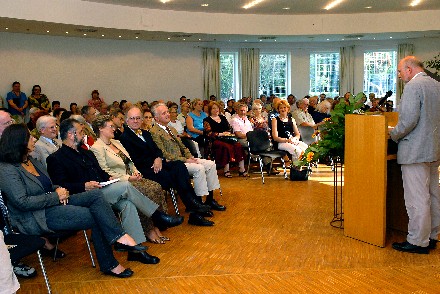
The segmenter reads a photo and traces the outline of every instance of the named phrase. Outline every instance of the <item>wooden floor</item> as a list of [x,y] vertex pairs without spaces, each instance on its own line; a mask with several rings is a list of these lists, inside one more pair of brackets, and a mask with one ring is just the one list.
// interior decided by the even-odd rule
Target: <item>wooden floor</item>
[[[440,293],[440,249],[432,251],[429,255],[417,255],[401,253],[391,249],[391,242],[404,240],[404,235],[396,232],[389,232],[386,248],[380,248],[345,237],[342,230],[331,227],[329,223],[333,216],[333,180],[331,170],[325,166],[318,166],[308,182],[293,182],[285,180],[281,175],[266,177],[266,184],[262,186],[259,174],[252,174],[250,179],[239,178],[235,172],[233,179],[220,178],[224,198],[218,200],[228,206],[227,212],[216,212],[213,219],[216,223],[214,227],[193,227],[186,223],[179,227],[170,229],[164,233],[172,240],[164,245],[150,244],[148,252],[161,258],[159,265],[145,265],[135,262],[126,262],[124,253],[116,253],[118,260],[135,271],[135,275],[128,279],[119,279],[102,275],[98,270],[91,267],[82,235],[78,235],[62,243],[61,248],[68,254],[64,259],[54,262],[45,257],[45,263],[54,293]],[[39,274],[35,279],[20,280],[21,288],[18,293],[44,293],[46,289],[38,267]],[[34,255],[23,261],[37,267],[38,263]]]

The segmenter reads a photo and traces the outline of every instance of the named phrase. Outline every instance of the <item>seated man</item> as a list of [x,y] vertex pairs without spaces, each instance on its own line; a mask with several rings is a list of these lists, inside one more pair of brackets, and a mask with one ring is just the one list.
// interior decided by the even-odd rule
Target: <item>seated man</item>
[[[152,219],[155,224],[167,227],[177,226],[183,222],[183,217],[171,217],[157,210],[158,205],[143,195],[128,182],[120,181],[104,186],[100,183],[113,179],[106,172],[101,169],[97,160],[92,152],[79,147],[83,143],[84,135],[83,126],[77,121],[73,119],[65,119],[60,126],[60,133],[63,144],[60,149],[47,157],[47,162],[48,172],[54,185],[59,185],[64,187],[72,194],[80,193],[86,191],[97,189],[102,189],[105,200],[121,213],[122,226],[126,231],[138,244],[147,241],[139,219],[138,210]],[[136,260],[145,263],[157,263],[158,259],[143,252],[136,253],[130,252],[128,256],[128,260]]]
[[35,148],[31,155],[33,157],[37,159],[46,167],[46,158],[51,154],[58,150],[62,144],[61,140],[57,139],[58,133],[58,128],[56,124],[56,118],[50,115],[46,115],[39,118],[36,123],[36,128],[40,134],[40,138],[38,140],[35,144]]
[[161,151],[154,142],[149,131],[141,130],[142,120],[142,114],[140,109],[136,107],[132,107],[126,114],[126,120],[127,126],[121,136],[120,141],[129,154],[134,164],[142,175],[146,178],[157,182],[166,190],[172,188],[176,188],[188,212],[190,212],[189,223],[194,225],[205,226],[211,226],[213,223],[205,219],[203,215],[213,215],[209,212],[210,207],[202,204],[197,201],[197,197],[190,183],[190,178],[186,166],[180,161],[166,161]]
[[198,158],[194,158],[178,136],[176,130],[172,127],[168,127],[168,123],[170,122],[170,114],[166,105],[162,103],[154,105],[151,110],[156,123],[150,131],[152,138],[163,154],[167,161],[180,161],[184,162],[190,175],[193,176],[194,184],[194,189],[197,196],[201,197],[208,194],[205,204],[209,205],[213,210],[222,211],[226,210],[225,206],[219,205],[213,197],[213,191],[220,188],[215,162],[208,160]]

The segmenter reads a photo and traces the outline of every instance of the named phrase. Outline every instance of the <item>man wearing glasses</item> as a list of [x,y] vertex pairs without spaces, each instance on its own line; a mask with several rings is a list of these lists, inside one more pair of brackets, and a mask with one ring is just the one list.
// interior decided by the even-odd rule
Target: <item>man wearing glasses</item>
[[37,159],[46,167],[46,158],[51,154],[58,150],[62,144],[61,140],[57,139],[58,133],[58,127],[56,123],[56,118],[52,116],[47,115],[39,118],[36,123],[36,128],[40,134],[40,138],[38,140],[35,144],[34,150],[31,154],[31,156]]
[[4,130],[10,125],[14,123],[14,121],[11,116],[9,112],[2,110],[0,110],[0,139]]

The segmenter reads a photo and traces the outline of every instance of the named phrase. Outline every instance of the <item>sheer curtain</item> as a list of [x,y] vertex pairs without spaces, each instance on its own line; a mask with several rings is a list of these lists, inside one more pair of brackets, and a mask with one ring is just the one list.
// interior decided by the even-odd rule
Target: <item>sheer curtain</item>
[[259,68],[260,58],[259,53],[259,49],[255,48],[244,48],[240,49],[239,60],[239,70],[241,93],[241,97],[252,97],[252,99],[257,99],[259,96],[259,83],[260,77]]
[[340,47],[340,76],[339,95],[342,96],[347,92],[351,92],[354,95],[354,56],[354,46],[349,46],[345,47]]
[[203,76],[204,80],[203,87],[203,99],[209,100],[209,95],[215,95],[219,100],[220,92],[220,52],[219,48],[203,48]]
[[[414,54],[414,45],[412,44],[400,44],[398,45],[397,56],[397,62],[398,62],[405,57]],[[396,104],[398,105],[400,101],[401,94],[403,93],[404,83],[399,79],[398,79],[396,87]]]

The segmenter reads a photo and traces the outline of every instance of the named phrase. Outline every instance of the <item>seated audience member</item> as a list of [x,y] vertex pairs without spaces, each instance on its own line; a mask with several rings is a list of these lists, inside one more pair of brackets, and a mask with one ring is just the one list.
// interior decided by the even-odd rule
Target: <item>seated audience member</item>
[[[158,205],[146,197],[135,188],[127,181],[120,181],[106,185],[104,183],[113,179],[109,174],[102,170],[93,152],[79,148],[84,136],[83,127],[79,122],[73,119],[68,119],[63,121],[60,127],[60,132],[63,143],[61,148],[47,157],[47,165],[49,174],[54,184],[62,186],[69,190],[72,193],[80,193],[85,191],[102,190],[104,200],[111,204],[113,208],[120,212],[122,225],[138,244],[147,241],[138,215],[138,211],[147,216],[152,218],[157,226],[170,227],[178,225],[183,221],[181,219],[170,216],[158,210]],[[145,263],[155,264],[159,262],[158,258],[150,255],[145,252],[140,253],[129,253],[128,259],[138,261]]]
[[132,103],[127,101],[128,100],[121,100],[121,101],[119,105],[120,109],[124,112],[124,114],[132,107]]
[[[93,145],[95,141],[92,136],[83,135],[85,136],[81,145],[81,149],[82,148],[86,150],[89,150],[92,145]],[[82,126],[85,126],[86,124],[85,118],[81,115],[71,115],[67,118],[71,118],[78,121]]]
[[53,115],[54,110],[61,107],[60,105],[60,101],[52,101],[52,108],[51,106],[52,112],[49,114],[54,116],[56,115]]
[[178,109],[178,113],[181,113],[182,112],[181,107],[181,106],[183,103],[187,103],[187,99],[186,96],[181,96],[179,99]]
[[22,125],[12,125],[6,129],[0,141],[0,164],[2,172],[0,174],[0,186],[7,199],[12,224],[21,233],[31,235],[41,235],[50,234],[55,231],[78,230],[91,229],[94,248],[102,273],[122,278],[130,277],[133,273],[130,269],[126,269],[114,258],[111,247],[112,243],[117,249],[127,251],[131,254],[138,254],[147,248],[136,243],[133,238],[124,231],[115,216],[109,204],[105,202],[103,193],[98,189],[77,194],[61,186],[54,186],[45,169],[38,161],[28,156],[29,152],[33,151],[35,139],[31,137],[27,129]]
[[166,161],[161,151],[154,142],[149,132],[140,129],[142,115],[139,108],[134,107],[127,112],[126,119],[127,126],[120,138],[120,141],[127,151],[138,171],[146,178],[159,183],[165,191],[171,188],[176,189],[182,201],[186,207],[186,211],[190,212],[191,224],[196,225],[204,226],[207,221],[203,216],[209,211],[210,207],[202,204],[197,201],[197,197],[190,183],[190,178],[186,166],[180,161]]
[[289,152],[292,156],[292,160],[297,160],[302,153],[306,150],[308,146],[303,142],[300,141],[300,134],[297,127],[295,122],[292,118],[288,116],[290,106],[286,100],[280,100],[276,106],[278,111],[279,115],[278,117],[272,119],[272,137],[274,141],[277,145],[277,149],[282,150]]
[[34,85],[32,89],[32,94],[28,97],[29,105],[30,108],[35,107],[41,110],[43,110],[47,112],[50,112],[50,102],[46,95],[41,93],[41,87],[38,85]]
[[214,210],[222,211],[226,210],[226,207],[218,204],[213,195],[214,191],[215,190],[220,188],[215,162],[209,160],[198,158],[194,158],[179,138],[175,129],[168,126],[170,119],[170,114],[166,105],[159,103],[152,108],[152,112],[154,116],[156,123],[150,131],[153,139],[156,144],[162,152],[166,160],[171,161],[183,161],[189,173],[193,178],[195,194],[200,197],[207,196],[206,200],[204,204],[209,206]]
[[325,93],[321,93],[319,97],[319,102],[322,102],[326,100],[326,94]]
[[15,123],[15,122],[8,111],[4,110],[0,110],[0,139],[2,136],[2,134],[5,129],[10,125]]
[[8,93],[7,94],[6,101],[8,104],[8,109],[11,115],[12,116],[20,123],[24,122],[26,111],[27,110],[29,105],[27,97],[25,93],[21,92],[21,86],[19,82],[15,81],[12,85],[12,91]]
[[148,110],[150,109],[149,105],[147,101],[143,101],[139,104],[141,104],[141,110],[144,111]]
[[84,118],[86,123],[84,125],[84,132],[87,137],[91,137],[95,142],[97,138],[97,137],[93,130],[92,125],[93,121],[95,120],[97,115],[97,111],[94,107],[90,106],[83,106],[81,110],[81,114]]
[[117,109],[113,109],[109,114],[115,127],[114,135],[114,139],[116,140],[120,140],[119,139],[122,134],[124,130],[124,113],[118,107]]
[[69,118],[74,115],[76,116],[83,117],[79,114],[74,114],[70,111],[64,111],[61,116],[60,119],[60,123],[64,120],[68,118]]
[[248,146],[246,138],[246,133],[253,130],[252,124],[251,123],[247,117],[247,112],[248,108],[246,104],[241,104],[238,108],[237,116],[234,116],[231,121],[231,126],[235,135],[238,140],[238,141],[242,146],[247,148]]
[[210,94],[209,101],[216,101],[217,99],[215,95],[211,95]]
[[312,116],[313,112],[315,112],[316,107],[319,101],[319,100],[318,96],[313,96],[309,98],[309,102],[308,111]]
[[58,107],[53,110],[52,115],[56,118],[57,122],[58,127],[60,125],[61,117],[64,111],[65,113],[66,109]]
[[191,136],[192,139],[198,143],[201,148],[204,146],[204,134],[203,121],[207,116],[203,110],[204,106],[204,102],[202,100],[195,98],[191,103],[192,111],[188,113],[186,120],[187,133]]
[[393,112],[394,106],[394,104],[392,100],[387,100],[385,105],[387,113],[388,112]]
[[33,107],[29,109],[29,122],[26,124],[29,130],[33,130],[35,127],[36,121],[35,116],[39,110],[39,108]]
[[169,111],[170,116],[170,120],[168,124],[169,127],[173,127],[177,132],[177,136],[179,137],[186,148],[188,148],[192,155],[196,158],[202,157],[201,156],[198,146],[198,143],[192,140],[191,139],[189,135],[185,130],[183,126],[179,120],[177,120],[177,109],[173,108],[170,108]]
[[317,126],[314,121],[312,116],[311,115],[308,111],[309,101],[307,98],[302,98],[298,103],[298,109],[293,113],[293,117],[295,120],[297,126],[307,127],[316,128]]
[[385,108],[380,106],[379,103],[380,99],[378,98],[376,98],[372,100],[372,105],[370,109],[368,109],[368,112],[385,112],[386,110]]
[[263,116],[262,113],[262,104],[258,103],[256,99],[252,105],[252,109],[251,115],[249,118],[249,120],[252,126],[253,130],[262,130],[267,132],[269,129],[268,124],[267,117]]
[[233,107],[235,100],[233,99],[229,99],[227,102],[227,106],[225,110],[225,113],[229,113],[230,115],[231,116],[235,114],[235,111]]
[[177,120],[179,120],[184,128],[186,128],[186,118],[190,110],[190,103],[189,103],[185,101],[180,105],[181,111],[178,115],[177,118]]
[[291,114],[297,109],[296,98],[293,94],[289,94],[287,98],[287,100],[290,106],[289,113]]
[[[159,204],[160,211],[167,212],[167,206],[164,193],[160,185],[156,182],[143,178],[134,165],[125,149],[119,141],[113,139],[116,127],[112,121],[110,115],[99,115],[93,123],[94,132],[99,136],[97,140],[90,150],[94,153],[97,160],[101,168],[111,176],[115,178],[119,178],[122,181],[128,181],[143,194],[154,202]],[[149,242],[161,244],[170,239],[163,236],[158,228],[154,226],[150,219],[140,215],[142,226]]]
[[92,107],[100,111],[102,111],[101,110],[103,106],[106,107],[106,105],[103,98],[99,96],[99,94],[98,90],[93,90],[91,94],[91,98],[92,99],[88,100],[88,106]]
[[238,162],[239,166],[239,176],[248,177],[247,173],[244,166],[244,152],[242,147],[235,137],[231,139],[231,128],[225,117],[219,114],[220,112],[220,108],[217,102],[213,101],[209,104],[209,110],[210,116],[204,119],[204,131],[207,137],[212,140],[212,152],[218,166],[223,167],[224,171],[224,176],[228,178],[232,177],[229,164],[232,162]]
[[147,111],[143,111],[143,116],[142,120],[141,129],[144,130],[149,131],[152,127],[154,124],[154,119],[152,114],[150,110],[145,110]]
[[[279,114],[276,106],[281,100],[280,98],[273,96],[272,101],[271,109],[268,113],[268,121],[272,121],[272,119],[277,117]],[[268,126],[271,128],[271,125]],[[271,96],[272,98],[272,95]]]
[[58,133],[58,127],[56,124],[56,120],[53,116],[48,115],[40,117],[37,121],[36,128],[40,134],[40,136],[38,140],[35,144],[34,150],[31,154],[32,157],[38,160],[43,164],[45,168],[47,167],[46,160],[48,156],[56,151],[60,148],[62,144],[61,140],[57,139]]
[[80,115],[81,113],[79,109],[78,110],[78,106],[77,103],[73,102],[71,102],[69,108],[71,113],[76,115],[76,114]]
[[326,118],[330,118],[331,104],[326,100],[324,100],[317,105],[316,110],[311,114],[313,119],[315,123],[320,123]]

